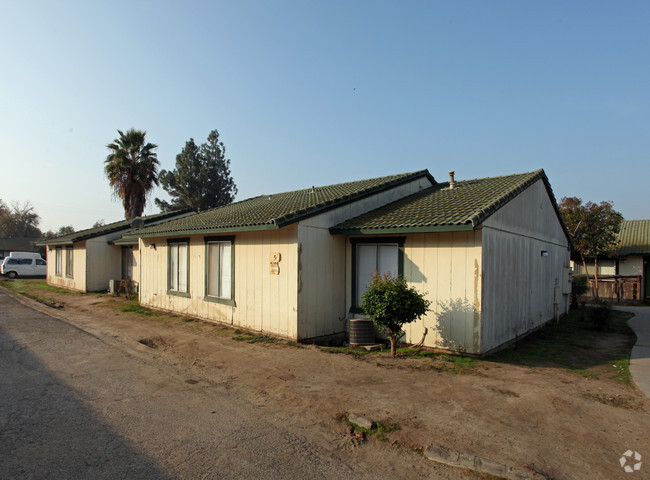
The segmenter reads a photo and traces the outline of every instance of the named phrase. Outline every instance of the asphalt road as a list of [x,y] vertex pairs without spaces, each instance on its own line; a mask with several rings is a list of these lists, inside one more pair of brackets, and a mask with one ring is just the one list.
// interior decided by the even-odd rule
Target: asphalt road
[[202,382],[193,383],[168,367],[78,329],[62,321],[24,306],[0,290],[0,478],[97,479],[137,478],[142,479],[186,478],[263,479],[309,478],[356,479],[386,477],[385,472],[368,470],[344,459],[334,451],[325,449],[273,418],[265,418],[260,409],[238,399],[226,388]]

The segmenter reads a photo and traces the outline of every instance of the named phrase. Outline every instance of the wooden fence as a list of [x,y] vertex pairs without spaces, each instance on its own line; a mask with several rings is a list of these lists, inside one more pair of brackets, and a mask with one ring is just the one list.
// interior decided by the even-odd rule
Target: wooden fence
[[[599,275],[598,280],[598,294],[600,299],[615,302],[634,301],[643,302],[643,283],[642,276],[605,275]],[[582,297],[588,299],[593,298],[593,289],[595,285],[595,278],[591,274],[589,277],[590,291]]]

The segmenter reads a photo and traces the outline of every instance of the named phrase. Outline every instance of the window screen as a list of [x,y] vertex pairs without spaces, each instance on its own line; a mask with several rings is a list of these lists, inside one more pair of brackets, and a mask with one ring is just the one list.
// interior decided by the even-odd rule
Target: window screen
[[229,299],[232,298],[232,245],[230,241],[210,241],[208,244],[208,262],[207,295],[216,297]]
[[187,243],[169,243],[169,266],[170,290],[181,292],[187,292],[188,263],[187,265],[188,246]]
[[62,274],[62,249],[61,247],[57,247],[55,251],[55,273],[58,277]]
[[398,244],[376,244],[362,243],[364,244],[357,244],[356,287],[357,296],[356,301],[357,306],[361,304],[361,297],[365,292],[370,281],[375,273],[382,275],[389,272],[394,274],[398,274]]
[[66,247],[66,276],[71,277],[73,276],[73,251],[72,247]]

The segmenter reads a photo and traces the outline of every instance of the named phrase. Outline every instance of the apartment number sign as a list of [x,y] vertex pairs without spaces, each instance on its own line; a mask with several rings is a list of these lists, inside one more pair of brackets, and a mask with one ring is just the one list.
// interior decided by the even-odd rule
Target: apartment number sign
[[272,252],[270,255],[270,274],[273,275],[279,275],[280,271],[279,267],[279,263],[281,259],[281,254],[278,252]]

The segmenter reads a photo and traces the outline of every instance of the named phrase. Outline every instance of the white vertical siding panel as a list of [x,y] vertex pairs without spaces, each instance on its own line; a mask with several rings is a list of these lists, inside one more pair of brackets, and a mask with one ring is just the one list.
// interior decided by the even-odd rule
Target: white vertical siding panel
[[431,302],[430,311],[420,320],[409,324],[405,329],[407,343],[421,342],[425,327],[428,331],[424,341],[425,346],[446,348],[478,353],[480,348],[481,282],[481,231],[471,231],[467,232],[412,234],[407,237],[404,249],[404,275],[409,285],[426,294],[426,298]]
[[345,275],[346,239],[342,236],[330,235],[329,230],[316,224],[308,225],[301,223],[298,227],[298,235],[300,254],[298,271],[299,279],[298,310],[299,326],[298,338],[303,339],[313,338],[343,332],[346,328],[347,313],[345,302],[346,285],[344,281]]
[[[539,181],[516,197],[484,222],[483,227],[484,250],[483,257],[484,290],[482,316],[482,351],[488,351],[554,318],[555,285],[561,286],[563,267],[569,266],[568,243],[543,182]],[[559,315],[565,311],[569,296],[560,294],[558,309]],[[542,251],[548,252],[548,256],[541,256]]]

